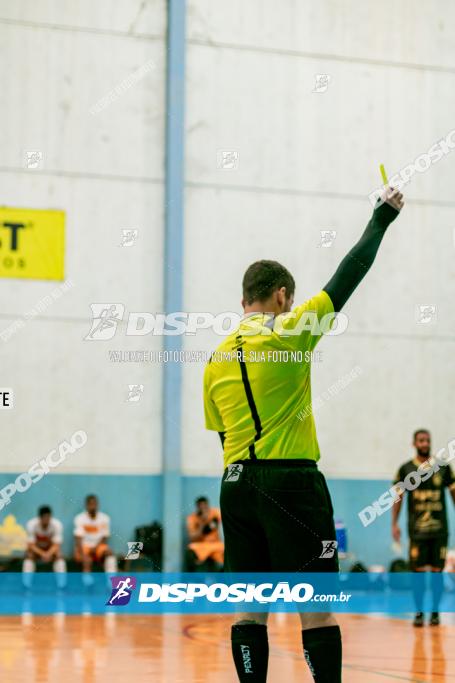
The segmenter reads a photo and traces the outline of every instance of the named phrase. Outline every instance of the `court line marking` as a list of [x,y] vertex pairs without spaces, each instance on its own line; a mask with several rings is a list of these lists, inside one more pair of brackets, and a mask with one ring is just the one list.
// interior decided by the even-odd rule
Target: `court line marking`
[[[389,672],[383,672],[373,669],[371,669],[357,665],[343,664],[343,670],[357,671],[371,674],[382,678],[389,677],[389,680],[402,681],[406,681],[409,683],[431,683],[430,679],[411,678],[407,675],[393,674]],[[229,642],[228,644],[196,636],[191,633],[191,629],[200,627],[201,623],[194,622],[183,627],[182,634],[189,639],[201,644],[212,645],[221,645],[227,649],[229,648]],[[299,660],[302,659],[298,653],[290,651],[286,651],[279,647],[273,647],[270,651],[271,655],[275,654],[282,658],[291,658]],[[444,681],[448,678],[455,680],[455,675],[451,674],[429,672],[432,679],[436,676],[444,676]],[[201,624],[207,625],[217,621],[217,619],[210,618]]]
[[427,680],[405,677],[398,675],[377,671],[369,669],[362,667],[358,667],[350,665],[344,665],[342,669],[348,669],[352,671],[357,671],[367,673],[381,677],[387,677],[391,680],[399,680],[406,681],[409,683],[431,683],[428,678]]

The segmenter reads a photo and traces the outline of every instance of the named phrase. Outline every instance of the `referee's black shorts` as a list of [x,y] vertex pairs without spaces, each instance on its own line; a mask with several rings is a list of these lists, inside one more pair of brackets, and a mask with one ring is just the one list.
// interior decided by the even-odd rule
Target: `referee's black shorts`
[[225,543],[225,572],[338,572],[338,557],[335,543],[336,538],[331,499],[323,474],[319,471],[315,462],[310,460],[248,460],[229,465],[223,475],[220,501]]

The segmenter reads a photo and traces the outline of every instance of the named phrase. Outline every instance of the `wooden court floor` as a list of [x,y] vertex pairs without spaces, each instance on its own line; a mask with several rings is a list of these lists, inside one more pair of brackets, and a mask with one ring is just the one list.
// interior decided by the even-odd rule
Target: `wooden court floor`
[[[124,683],[128,681],[163,683],[235,683],[236,679],[231,663],[229,642],[230,620],[228,616],[155,616],[123,615],[117,614],[103,616],[71,616],[57,615],[49,617],[0,617],[0,683]],[[413,629],[409,621],[364,615],[346,615],[339,618],[344,636],[344,664],[343,683],[381,683],[401,681],[424,683],[455,682],[455,624],[445,624],[435,628]],[[298,620],[296,615],[271,615],[269,627],[270,650],[269,683],[312,682],[303,659]]]

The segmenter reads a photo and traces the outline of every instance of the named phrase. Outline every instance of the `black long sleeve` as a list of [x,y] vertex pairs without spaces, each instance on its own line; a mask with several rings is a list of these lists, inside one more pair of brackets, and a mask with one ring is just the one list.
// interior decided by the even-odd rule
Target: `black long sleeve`
[[382,240],[389,224],[398,216],[399,212],[387,203],[383,203],[376,208],[363,234],[360,239],[344,258],[333,276],[323,289],[329,296],[333,304],[335,312],[340,311],[368,271],[373,263]]

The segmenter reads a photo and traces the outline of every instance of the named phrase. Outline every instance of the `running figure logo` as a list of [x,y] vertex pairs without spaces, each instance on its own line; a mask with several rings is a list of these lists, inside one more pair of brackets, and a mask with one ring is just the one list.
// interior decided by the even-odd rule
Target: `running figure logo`
[[119,577],[111,577],[112,588],[111,595],[106,605],[115,606],[123,606],[129,603],[132,592],[136,587],[136,577],[121,576]]
[[243,470],[243,465],[241,464],[232,464],[228,465],[228,471],[227,475],[225,479],[225,482],[229,482],[238,481],[240,477]]
[[330,558],[334,557],[336,551],[338,546],[338,542],[334,540],[324,540],[322,542],[323,548],[321,554],[318,558],[326,558],[330,559]]
[[139,558],[141,552],[143,548],[143,542],[127,542],[128,547],[128,551],[127,554],[124,559],[134,560]]
[[124,309],[124,304],[91,304],[92,314],[92,325],[90,331],[84,339],[90,341],[101,340],[105,341],[113,338],[116,332],[118,322],[123,319]]
[[323,248],[331,247],[336,237],[337,233],[335,230],[322,230],[321,232],[320,230],[321,241],[318,247],[325,247]]
[[129,388],[128,393],[126,400],[128,402],[138,402],[140,399],[144,390],[144,386],[145,385],[142,384],[138,385],[128,385]]
[[416,312],[416,322],[423,324],[435,323],[437,319],[436,312],[436,305],[418,305]]
[[129,247],[134,246],[136,242],[138,237],[138,229],[122,229],[121,241],[119,246],[125,247]]
[[316,80],[314,88],[312,92],[319,93],[323,93],[327,91],[331,77],[330,75],[326,74],[316,74],[315,78]]
[[235,150],[217,150],[217,167],[223,169],[234,170],[238,170],[239,160],[239,152]]

